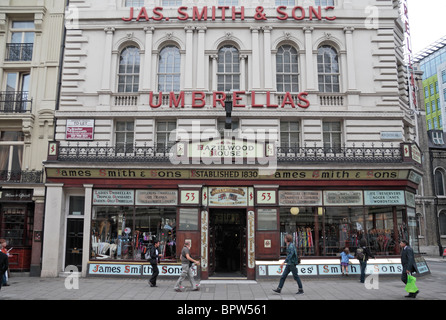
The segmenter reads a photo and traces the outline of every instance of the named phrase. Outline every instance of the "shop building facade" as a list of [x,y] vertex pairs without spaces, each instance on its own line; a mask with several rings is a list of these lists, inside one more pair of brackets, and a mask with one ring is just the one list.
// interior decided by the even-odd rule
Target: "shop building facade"
[[[406,80],[403,51],[404,27],[400,20],[398,1],[295,1],[285,4],[274,1],[229,3],[211,0],[205,3],[160,1],[83,1],[70,5],[75,20],[67,31],[59,109],[56,113],[56,135],[45,164],[47,196],[42,276],[55,277],[72,265],[84,275],[146,275],[152,272],[143,255],[147,247],[154,238],[161,240],[161,274],[178,276],[181,266],[178,259],[185,239],[192,240],[192,255],[201,259],[201,279],[229,275],[250,279],[280,275],[279,265],[285,253],[283,238],[286,233],[292,234],[303,260],[300,272],[311,275],[338,274],[339,254],[346,246],[353,252],[364,237],[377,257],[369,272],[399,273],[399,240],[406,239],[417,249],[415,194],[423,174],[420,150],[414,140],[416,129],[404,84]],[[371,20],[370,10],[378,14],[379,20]],[[421,258],[420,269],[427,269]]]
[[11,272],[28,272],[33,276],[40,276],[45,202],[44,172],[42,164],[47,158],[48,141],[54,141],[54,112],[56,108],[59,70],[64,19],[64,1],[30,1],[0,0],[0,239],[6,239],[9,255],[9,268]]

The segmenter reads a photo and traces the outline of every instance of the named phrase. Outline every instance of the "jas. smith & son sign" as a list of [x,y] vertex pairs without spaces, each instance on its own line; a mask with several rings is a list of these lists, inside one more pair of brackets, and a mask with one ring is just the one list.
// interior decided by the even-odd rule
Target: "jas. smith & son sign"
[[247,18],[263,21],[270,19],[302,21],[300,20],[323,20],[332,21],[336,20],[336,16],[331,15],[335,7],[331,6],[322,7],[320,6],[310,6],[306,8],[299,6],[292,7],[280,6],[276,8],[273,16],[269,16],[264,7],[258,6],[249,10],[255,10],[247,13],[244,6],[239,7],[231,6],[205,6],[201,8],[194,6],[191,8],[184,6],[179,7],[176,11],[177,17],[170,17],[164,14],[164,8],[156,6],[152,9],[144,7],[138,8],[130,7],[130,11],[127,17],[123,17],[122,20],[127,22],[132,21],[168,21],[171,19],[176,19],[182,21],[192,20],[193,21],[211,21],[231,19],[232,21],[239,20],[244,20]]

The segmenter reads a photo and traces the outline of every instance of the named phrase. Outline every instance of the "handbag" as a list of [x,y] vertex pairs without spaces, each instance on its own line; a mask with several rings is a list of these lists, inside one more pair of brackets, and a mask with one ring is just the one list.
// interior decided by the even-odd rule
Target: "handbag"
[[407,278],[407,283],[405,288],[406,292],[411,293],[415,293],[419,290],[418,289],[416,285],[416,278],[411,275],[408,275]]

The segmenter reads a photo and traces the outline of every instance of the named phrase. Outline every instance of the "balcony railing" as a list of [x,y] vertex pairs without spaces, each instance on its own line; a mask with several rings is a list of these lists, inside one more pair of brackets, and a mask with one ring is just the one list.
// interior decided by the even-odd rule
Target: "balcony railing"
[[104,146],[100,146],[97,142],[96,145],[87,144],[86,146],[76,145],[72,145],[68,143],[66,146],[59,146],[58,160],[63,161],[69,161],[108,162],[164,162],[169,161],[170,151],[170,147],[158,147],[148,146],[145,144],[142,146],[135,145],[131,147],[123,147],[111,146],[107,144]]
[[14,171],[0,170],[0,182],[19,183],[43,183],[43,172],[42,170],[38,171],[34,170],[28,171]]
[[294,146],[286,147],[279,147],[277,150],[277,162],[338,162],[361,163],[399,163],[403,161],[400,147],[388,146],[380,145],[382,146],[375,146],[372,142],[371,146],[364,146],[366,145],[357,146],[353,143],[351,147],[342,146],[332,147],[303,146],[305,147]]
[[32,111],[32,99],[29,98],[29,93],[25,91],[5,91],[0,93],[0,112],[7,113],[24,113]]
[[[341,146],[334,148],[311,146],[298,146],[278,147],[276,151],[277,157],[277,162],[290,163],[290,162],[303,163],[313,162],[326,163],[402,163],[403,159],[400,146],[376,146],[372,145],[367,147],[365,145],[359,146],[352,145],[351,147]],[[101,147],[98,143],[82,145],[78,144],[74,145],[68,143],[67,145],[59,147],[58,158],[59,161],[91,162],[169,162],[171,153],[169,148],[158,148],[151,146],[144,145],[140,146],[135,145],[125,149],[107,145]]]
[[6,52],[6,56],[5,60],[8,61],[32,61],[33,51],[33,43],[9,43],[5,45],[7,50]]

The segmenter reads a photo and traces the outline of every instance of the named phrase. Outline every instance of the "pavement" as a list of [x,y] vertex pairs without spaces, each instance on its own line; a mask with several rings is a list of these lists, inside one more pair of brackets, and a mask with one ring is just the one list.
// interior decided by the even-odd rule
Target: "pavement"
[[281,294],[271,291],[276,288],[279,279],[252,281],[228,280],[211,280],[201,281],[200,291],[192,291],[188,281],[182,282],[185,287],[185,292],[176,292],[173,288],[177,278],[158,277],[157,287],[149,287],[147,279],[139,278],[126,279],[121,278],[101,277],[73,278],[46,278],[23,276],[12,274],[10,281],[10,286],[2,287],[0,294],[0,300],[138,300],[153,300],[160,301],[164,300],[188,303],[198,303],[198,301],[242,301],[254,301],[259,304],[263,301],[290,300],[404,300],[446,300],[446,276],[442,270],[446,270],[446,259],[425,257],[427,263],[434,261],[441,271],[429,274],[418,278],[417,283],[420,292],[416,299],[408,299],[399,275],[367,278],[365,284],[359,282],[357,274],[347,277],[307,278],[301,276],[305,293],[301,295],[296,295],[298,288],[291,275],[288,276]]

